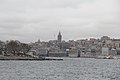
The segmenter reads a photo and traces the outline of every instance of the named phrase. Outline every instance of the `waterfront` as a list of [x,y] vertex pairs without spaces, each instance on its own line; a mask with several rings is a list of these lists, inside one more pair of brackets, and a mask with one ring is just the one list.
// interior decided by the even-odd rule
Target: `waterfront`
[[120,59],[102,59],[84,58],[62,58],[65,60],[61,61],[0,61],[0,80],[120,80]]

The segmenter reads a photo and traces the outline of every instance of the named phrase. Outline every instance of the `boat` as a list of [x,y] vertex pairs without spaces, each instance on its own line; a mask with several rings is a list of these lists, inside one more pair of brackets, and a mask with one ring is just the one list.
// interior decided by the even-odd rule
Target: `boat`
[[110,55],[108,56],[100,56],[94,57],[97,59],[114,59],[114,57]]

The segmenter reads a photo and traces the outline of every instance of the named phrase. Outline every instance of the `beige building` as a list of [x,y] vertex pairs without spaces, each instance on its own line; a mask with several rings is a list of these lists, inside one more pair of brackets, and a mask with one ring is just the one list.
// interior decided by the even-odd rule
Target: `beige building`
[[118,48],[120,48],[120,39],[113,39],[113,47]]

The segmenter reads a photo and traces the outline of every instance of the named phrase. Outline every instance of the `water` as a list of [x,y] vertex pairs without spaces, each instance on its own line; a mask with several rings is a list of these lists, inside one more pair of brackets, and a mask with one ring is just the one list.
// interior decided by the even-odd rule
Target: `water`
[[120,59],[118,60],[113,59],[109,60],[97,59],[87,59],[81,58],[83,59],[77,58],[64,58],[64,60],[62,61],[0,61],[0,80],[120,80]]

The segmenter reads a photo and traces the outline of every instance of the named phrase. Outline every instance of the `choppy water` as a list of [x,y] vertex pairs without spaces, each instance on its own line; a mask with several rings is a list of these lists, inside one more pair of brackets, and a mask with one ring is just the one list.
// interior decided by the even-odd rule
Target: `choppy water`
[[64,58],[64,60],[62,61],[0,61],[0,80],[120,80],[120,59],[118,60],[111,59],[111,60],[93,59],[87,59],[81,58],[83,59],[77,58]]

